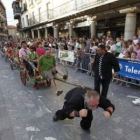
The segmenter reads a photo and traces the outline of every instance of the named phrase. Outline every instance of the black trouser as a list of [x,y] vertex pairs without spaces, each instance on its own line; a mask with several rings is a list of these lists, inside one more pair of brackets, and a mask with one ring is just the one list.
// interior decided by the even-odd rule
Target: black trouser
[[[88,112],[87,117],[82,118],[82,119],[80,123],[81,127],[85,130],[86,130],[90,129],[91,125],[93,119],[92,110],[88,110]],[[63,120],[67,118],[69,119],[73,119],[73,117],[71,117],[67,116],[66,111],[64,108],[62,110],[58,110],[56,113],[56,115],[59,120]]]
[[105,97],[106,99],[108,91],[110,82],[111,81],[110,77],[109,79],[100,79],[100,77],[96,77],[95,75],[94,81],[95,87],[94,86],[95,91],[97,91],[100,95],[100,86],[102,83],[102,89],[101,96]]

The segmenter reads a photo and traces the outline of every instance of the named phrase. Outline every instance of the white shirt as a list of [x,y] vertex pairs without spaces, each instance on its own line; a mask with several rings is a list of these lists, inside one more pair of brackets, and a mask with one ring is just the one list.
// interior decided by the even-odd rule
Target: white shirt
[[135,45],[140,41],[138,39],[134,40],[133,41]]
[[97,46],[93,46],[93,47],[89,49],[91,49],[91,53],[96,53]]
[[117,49],[115,44],[111,45],[110,51],[112,52],[117,50],[115,49]]

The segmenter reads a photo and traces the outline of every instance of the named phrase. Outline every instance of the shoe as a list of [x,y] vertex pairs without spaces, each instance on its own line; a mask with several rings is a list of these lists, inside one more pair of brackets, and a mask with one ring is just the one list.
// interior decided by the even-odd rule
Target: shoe
[[64,92],[62,91],[57,91],[56,95],[58,96],[62,94]]
[[56,113],[53,118],[53,122],[57,122],[59,120],[56,115]]
[[138,100],[131,101],[136,105],[140,105],[140,99]]
[[67,80],[68,76],[66,75],[64,75],[63,78],[65,80]]

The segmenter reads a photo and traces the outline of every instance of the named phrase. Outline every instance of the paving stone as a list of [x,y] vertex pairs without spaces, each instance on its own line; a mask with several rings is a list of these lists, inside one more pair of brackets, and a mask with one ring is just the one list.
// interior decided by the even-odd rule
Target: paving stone
[[5,129],[2,131],[0,131],[0,140],[15,140],[15,136],[13,131],[12,128],[8,128],[10,129]]
[[[134,106],[132,103],[133,98],[129,98],[128,95],[140,97],[140,92],[139,88],[133,88],[135,87],[128,88],[124,86],[120,86],[113,83],[110,84],[110,88],[109,90],[108,97],[115,106],[116,109],[112,117],[108,120],[104,118],[103,113],[103,109],[98,108],[97,110],[93,111],[93,117],[94,117],[91,128],[91,133],[89,134],[85,133],[80,127],[80,118],[76,118],[72,120],[68,120],[61,121],[54,123],[52,120],[53,115],[57,110],[62,108],[66,92],[75,86],[70,85],[57,81],[56,83],[59,89],[61,89],[64,91],[62,95],[58,97],[53,93],[51,89],[46,87],[42,87],[38,90],[33,89],[31,85],[23,86],[20,80],[18,71],[11,71],[9,68],[9,64],[4,62],[3,59],[0,59],[0,71],[1,69],[0,84],[0,140],[43,140],[51,138],[55,138],[58,140],[121,140],[139,140],[140,134],[140,115],[139,106]],[[87,85],[89,87],[94,88],[94,78],[89,76],[85,72],[84,74],[79,71],[75,74],[71,68],[69,68],[69,81],[73,83],[79,83],[83,85]],[[35,126],[35,130],[41,130],[39,131],[31,131]]]
[[140,126],[136,128],[133,132],[140,137]]

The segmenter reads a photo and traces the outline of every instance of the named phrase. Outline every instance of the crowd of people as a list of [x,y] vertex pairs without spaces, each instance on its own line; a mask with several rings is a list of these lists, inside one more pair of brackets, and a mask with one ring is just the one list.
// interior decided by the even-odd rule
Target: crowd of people
[[[106,51],[111,53],[115,55],[116,57],[125,59],[130,60],[136,61],[140,61],[140,40],[137,35],[134,35],[133,40],[129,40],[125,41],[124,38],[124,36],[118,37],[117,36],[116,40],[110,37],[94,38],[91,39],[86,37],[80,38],[68,38],[64,37],[60,38],[56,38],[49,36],[48,38],[44,39],[37,39],[39,38],[33,39],[25,38],[24,40],[26,41],[27,45],[28,48],[32,48],[31,50],[36,52],[36,56],[40,57],[40,56],[44,55],[46,49],[49,48],[51,49],[51,53],[55,55],[56,56],[59,50],[61,51],[66,50],[74,52],[75,60],[73,64],[71,64],[78,68],[79,66],[80,68],[80,63],[84,63],[83,61],[83,57],[85,53],[91,54],[90,57],[91,55],[90,59],[85,62],[87,65],[87,61],[89,61],[90,65],[90,68],[87,68],[88,66],[85,68],[82,65],[82,69],[88,69],[91,72],[88,74],[92,74],[93,73],[92,68],[92,66],[94,62],[94,57],[93,57],[97,52],[97,47],[100,45],[105,45],[106,49]],[[6,43],[9,43],[7,44],[3,44],[3,50],[8,53],[7,54],[9,57],[12,52],[13,49],[15,53],[15,55],[19,53],[18,52],[21,46],[21,41],[20,39],[16,40],[16,39]],[[17,57],[16,56],[15,61],[18,61]],[[29,57],[31,56],[30,54]]]
[[[81,51],[85,53],[89,53],[96,54],[97,47],[102,44],[106,46],[106,50],[109,52],[113,53],[116,57],[118,57],[126,59],[136,60],[140,60],[140,40],[137,35],[134,35],[133,40],[124,40],[124,36],[118,37],[117,36],[116,40],[110,37],[94,38],[91,39],[86,37],[80,38],[71,38],[71,39],[64,37],[60,38],[56,38],[49,36],[48,38],[44,39],[37,39],[39,38],[33,39],[26,38],[24,39],[27,43],[28,47],[32,46],[35,50],[37,53],[39,57],[43,54],[44,54],[46,49],[49,48],[53,49],[50,51],[55,52],[57,49],[62,50],[66,50],[73,51],[76,53],[78,53],[78,51]],[[17,40],[10,41],[10,42],[7,49],[11,51],[12,47],[19,46],[20,48],[21,44],[21,40],[19,39]]]
[[[103,45],[105,46],[106,52],[112,53],[114,56],[120,58],[135,61],[140,61],[140,39],[137,35],[133,35],[133,40],[126,40],[125,41],[124,36],[118,37],[114,39],[109,36],[100,38],[94,38],[94,37],[91,39],[86,37],[78,38],[69,38],[65,37],[59,38],[55,38],[51,36],[47,36],[49,37],[44,39],[40,38],[32,39],[28,38],[20,39],[15,39],[4,42],[3,41],[1,46],[3,51],[6,52],[7,57],[13,57],[12,53],[14,53],[14,58],[12,58],[14,61],[18,63],[21,59],[23,60],[25,64],[27,60],[30,61],[30,65],[31,67],[29,70],[30,75],[32,75],[32,69],[37,67],[40,71],[40,67],[46,71],[52,70],[53,66],[56,69],[52,71],[58,70],[65,80],[68,77],[57,67],[55,65],[56,62],[55,59],[58,54],[58,51],[70,51],[74,52],[75,60],[75,62],[71,65],[78,67],[79,67],[80,63],[83,63],[83,54],[90,54],[90,57],[91,56],[89,61],[90,65],[90,74],[94,73],[93,68],[93,64],[95,60],[93,56],[95,56],[96,55],[98,50],[98,46]],[[44,63],[45,59],[42,57],[45,55],[51,57],[49,61],[50,61],[51,64],[48,70],[44,68]],[[54,81],[52,81],[53,88],[58,95],[62,93],[62,91],[58,91],[56,85]],[[53,75],[49,72],[49,75],[50,79],[53,79]],[[123,80],[123,77],[119,76],[118,79]],[[120,82],[120,85],[123,85],[124,82]],[[116,83],[119,83],[119,80],[117,80]],[[46,72],[44,72],[44,75],[46,75]],[[38,63],[39,61],[38,66],[37,65],[37,61]],[[52,54],[53,56],[50,55]]]

